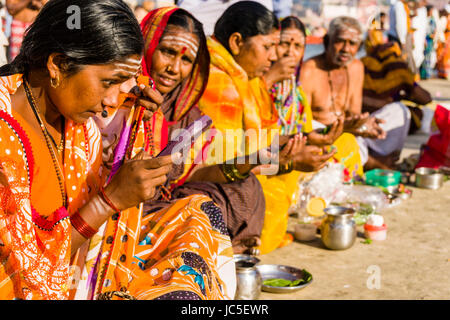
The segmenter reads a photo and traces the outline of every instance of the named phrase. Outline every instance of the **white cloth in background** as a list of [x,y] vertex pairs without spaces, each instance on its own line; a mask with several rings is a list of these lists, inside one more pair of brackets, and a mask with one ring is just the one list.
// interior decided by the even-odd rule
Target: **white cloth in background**
[[273,0],[272,2],[273,6],[273,10],[278,19],[282,19],[292,14],[293,0]]
[[412,26],[415,30],[413,35],[414,41],[413,55],[416,67],[420,68],[425,58],[424,52],[425,48],[425,44],[428,26],[427,10],[425,6],[424,6],[417,9],[417,15],[412,18]]
[[436,20],[436,39],[435,37],[436,43],[441,42],[441,43],[445,43],[446,39],[445,38],[445,32],[447,23],[447,19],[444,15],[443,17],[438,17]]
[[374,155],[385,156],[402,149],[405,143],[409,130],[411,119],[411,115],[409,110],[402,102],[394,102],[384,106],[384,107],[372,113],[371,116],[385,120],[385,123],[379,125],[386,131],[387,135],[385,139],[372,139],[357,137],[358,144],[360,149],[361,162],[364,164],[368,161],[369,153],[369,149]]
[[402,1],[398,0],[390,6],[389,15],[389,29],[388,34],[392,36],[397,38],[402,44],[406,44],[406,38],[408,30],[407,29],[407,14]]
[[[207,36],[213,35],[215,24],[220,17],[227,8],[232,5],[243,0],[231,0],[227,1],[219,0],[180,0],[178,2],[178,6],[188,11],[196,17],[203,25],[204,31]],[[273,11],[273,5],[272,0],[262,0],[260,1],[255,1],[267,7],[271,11]]]

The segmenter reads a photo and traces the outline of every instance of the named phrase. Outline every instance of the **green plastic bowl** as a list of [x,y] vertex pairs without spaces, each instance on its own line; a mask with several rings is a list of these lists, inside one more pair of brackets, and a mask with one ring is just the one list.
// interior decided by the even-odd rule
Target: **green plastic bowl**
[[389,170],[378,169],[374,169],[365,173],[365,178],[367,186],[368,185],[376,186],[380,186],[386,188],[399,185],[401,180],[401,174],[399,171]]

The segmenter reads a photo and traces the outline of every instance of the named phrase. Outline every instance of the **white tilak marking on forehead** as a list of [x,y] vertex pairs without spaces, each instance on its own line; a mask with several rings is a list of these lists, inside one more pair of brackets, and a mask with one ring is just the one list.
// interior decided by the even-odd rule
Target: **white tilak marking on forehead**
[[183,37],[177,36],[164,36],[161,40],[161,42],[167,42],[171,44],[180,45],[180,44],[184,45],[190,49],[190,53],[195,57],[197,53],[198,49],[198,45],[189,39]]
[[138,70],[139,72],[139,69],[135,70],[134,69],[132,70],[120,68],[117,68],[113,70],[116,72],[123,72],[131,74],[135,74]]
[[136,65],[132,66],[131,65],[118,63],[118,64],[115,65],[117,69],[118,68],[125,69],[136,70],[136,71],[141,67],[140,65]]
[[131,78],[131,77],[135,77],[138,76],[139,72],[140,69],[139,69],[136,71],[132,71],[119,68],[115,68],[117,69],[114,69],[114,72],[118,73],[122,72],[126,74],[127,74],[127,76]]
[[165,35],[161,40],[161,41],[168,40],[172,40],[189,43],[193,48],[198,48],[198,42],[193,39],[194,38],[188,37],[179,36]]
[[129,58],[125,60],[125,63],[134,64],[138,64],[140,65],[142,61],[142,58],[138,60],[137,59]]

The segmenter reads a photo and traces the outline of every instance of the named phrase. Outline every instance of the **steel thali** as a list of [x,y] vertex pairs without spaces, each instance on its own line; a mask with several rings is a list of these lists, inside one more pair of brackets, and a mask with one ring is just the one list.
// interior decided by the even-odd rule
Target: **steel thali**
[[[313,280],[312,275],[308,271],[296,268],[290,266],[280,265],[258,265],[257,268],[261,276],[263,283],[262,287],[262,291],[274,293],[288,293],[297,291],[306,287],[311,284]],[[307,281],[298,285],[292,286],[277,286],[265,285],[264,281],[271,279],[283,279],[293,281],[300,279]]]

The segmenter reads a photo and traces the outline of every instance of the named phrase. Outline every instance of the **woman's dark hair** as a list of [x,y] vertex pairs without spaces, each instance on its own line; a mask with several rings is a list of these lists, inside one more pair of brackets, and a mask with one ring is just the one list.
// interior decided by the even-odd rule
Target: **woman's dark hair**
[[83,0],[51,0],[42,8],[33,24],[27,30],[19,54],[11,63],[0,68],[0,76],[22,73],[26,74],[31,70],[45,70],[49,55],[53,53],[63,54],[58,66],[69,76],[75,74],[83,65],[99,65],[121,60],[128,56],[143,53],[144,43],[139,24],[131,10],[122,0],[115,0],[90,1]]
[[306,38],[306,28],[304,24],[303,24],[301,20],[294,16],[288,16],[281,21],[281,28],[282,30],[287,29],[295,28],[301,31]]
[[268,35],[274,28],[279,30],[279,22],[274,13],[261,4],[253,1],[240,1],[230,6],[222,15],[215,24],[214,33],[215,38],[229,51],[230,51],[228,44],[229,37],[234,33],[237,32],[241,34],[244,40],[250,37],[260,35]]

